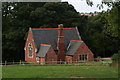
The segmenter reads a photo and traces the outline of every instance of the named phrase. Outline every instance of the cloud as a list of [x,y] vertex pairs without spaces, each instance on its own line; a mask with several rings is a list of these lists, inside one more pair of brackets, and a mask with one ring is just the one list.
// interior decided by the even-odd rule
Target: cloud
[[93,6],[92,7],[87,5],[86,0],[61,0],[63,1],[67,1],[68,3],[73,5],[77,12],[88,12],[86,13],[92,12],[96,12],[94,11],[101,12],[103,10],[105,10],[106,11],[108,7],[109,6],[104,5],[104,8],[100,10],[99,9],[98,7],[97,9],[97,4],[100,4],[101,2],[101,0],[92,0],[93,2]]

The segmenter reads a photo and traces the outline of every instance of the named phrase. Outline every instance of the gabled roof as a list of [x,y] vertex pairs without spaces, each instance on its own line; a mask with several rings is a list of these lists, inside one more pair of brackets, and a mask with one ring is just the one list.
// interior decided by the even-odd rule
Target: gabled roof
[[51,45],[44,44],[40,44],[40,48],[39,51],[36,56],[39,57],[45,57],[51,46]]
[[[36,51],[39,51],[40,45],[38,44],[47,44],[51,45],[51,47],[55,50],[57,50],[57,46],[58,32],[58,28],[32,28],[33,37],[37,48],[38,50]],[[64,34],[65,46],[65,50],[66,50],[71,40],[81,40],[81,38],[78,32],[77,28],[63,28]]]
[[82,40],[71,40],[69,46],[68,46],[66,55],[71,56],[75,55],[74,54],[81,45],[83,42]]

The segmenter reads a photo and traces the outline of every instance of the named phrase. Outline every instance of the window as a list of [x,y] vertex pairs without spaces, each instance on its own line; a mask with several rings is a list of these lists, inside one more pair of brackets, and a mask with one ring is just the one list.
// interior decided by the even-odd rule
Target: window
[[39,57],[36,57],[36,58],[37,63],[41,62],[40,61]]
[[28,57],[32,58],[33,50],[32,45],[33,44],[29,43],[28,48]]
[[79,60],[86,61],[88,56],[87,54],[83,54],[79,55]]

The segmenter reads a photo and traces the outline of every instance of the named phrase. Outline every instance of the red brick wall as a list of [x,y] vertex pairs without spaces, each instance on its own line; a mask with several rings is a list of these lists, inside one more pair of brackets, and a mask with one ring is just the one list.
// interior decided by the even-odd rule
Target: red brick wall
[[45,64],[45,58],[38,58],[40,59],[40,63],[38,64]]
[[[33,31],[29,30],[28,35],[25,46],[25,61],[30,62],[31,62],[35,63],[36,61],[36,57],[35,48],[35,44],[33,39],[32,32]],[[31,58],[28,57],[28,47],[29,43],[31,43],[33,48],[33,57]]]
[[46,55],[45,60],[47,65],[48,64],[57,64],[57,61],[56,63],[57,59],[57,56],[54,50],[52,49],[54,48],[50,48]]
[[57,45],[58,49],[58,55],[57,53],[58,59],[57,57],[58,61],[65,61],[65,57],[64,52],[65,54],[64,47],[64,38],[63,25],[58,25],[58,41]]
[[93,61],[94,59],[93,54],[90,49],[89,49],[85,43],[82,43],[81,45],[75,53],[73,57],[73,61],[76,62],[74,61],[79,61],[79,55],[82,54],[87,54],[88,56],[88,61]]
[[66,63],[68,64],[72,64],[72,60],[73,56],[66,56],[65,60],[66,58]]
[[[71,56],[66,56],[66,57],[64,56],[63,55],[58,55],[58,57],[55,52],[51,47],[48,52],[49,53],[47,53],[45,58],[40,58],[40,61],[44,61],[48,63],[45,64],[57,64],[57,62],[53,62],[58,60],[63,56],[63,57],[62,60],[64,60],[64,57],[66,58],[65,59],[67,63],[72,63],[72,59],[74,61],[79,61],[79,55],[82,54],[88,54],[88,61],[93,61],[94,60],[93,55],[93,54],[90,50],[86,45],[87,44],[83,43],[81,45],[75,53],[73,57]],[[36,56],[35,47],[35,43],[33,39],[32,32],[30,29],[28,33],[28,38],[27,38],[25,46],[25,61],[30,62],[36,63]],[[33,48],[33,57],[31,58],[28,57],[28,44],[31,43]],[[57,54],[61,54],[59,53],[62,52],[62,54],[64,53],[64,47],[63,49],[64,43],[59,43],[60,45],[59,46],[61,50],[57,52],[60,52]],[[45,63],[40,63],[43,64]]]
[[[30,62],[32,64],[56,64],[58,63],[54,61],[57,61],[57,56],[53,49],[51,47],[48,52],[49,53],[47,53],[45,58],[39,58],[40,62],[38,63],[36,59],[35,45],[35,43],[33,39],[32,33],[33,32],[29,30],[28,35],[25,46],[25,61]],[[33,48],[33,57],[31,58],[29,58],[28,53],[28,47],[29,43],[31,43]],[[47,62],[49,63],[46,63]]]

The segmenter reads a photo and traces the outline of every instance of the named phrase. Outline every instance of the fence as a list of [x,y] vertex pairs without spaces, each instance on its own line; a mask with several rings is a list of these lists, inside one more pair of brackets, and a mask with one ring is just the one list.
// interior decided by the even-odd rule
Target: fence
[[39,62],[27,62],[19,60],[21,61],[17,62],[13,62],[15,61],[12,62],[8,62],[6,61],[2,63],[1,61],[0,65],[34,65],[32,64],[37,65],[52,65],[50,64],[55,65],[64,64],[68,65],[67,64],[82,65],[89,65],[90,66],[97,65],[101,66],[99,65],[108,65],[112,63],[112,61],[102,61],[98,62],[94,61],[90,62],[84,61],[74,61],[70,62],[60,61],[53,61]]

